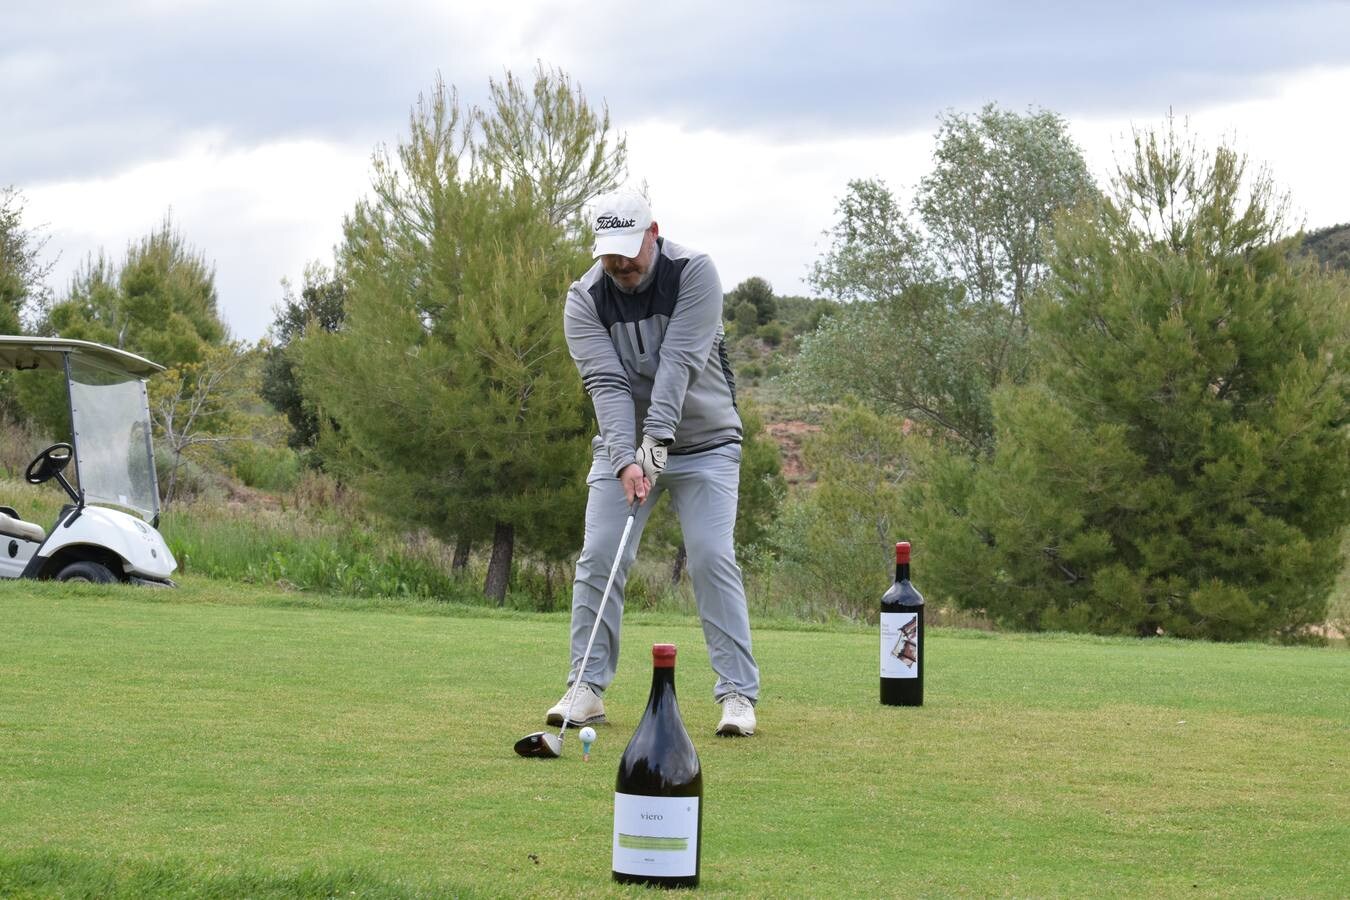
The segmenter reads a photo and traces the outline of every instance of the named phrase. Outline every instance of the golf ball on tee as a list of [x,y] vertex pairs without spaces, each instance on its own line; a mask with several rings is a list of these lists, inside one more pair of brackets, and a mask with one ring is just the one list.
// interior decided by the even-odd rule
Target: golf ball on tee
[[596,732],[592,727],[588,726],[581,729],[579,733],[579,737],[582,742],[588,744],[593,743],[596,738]]

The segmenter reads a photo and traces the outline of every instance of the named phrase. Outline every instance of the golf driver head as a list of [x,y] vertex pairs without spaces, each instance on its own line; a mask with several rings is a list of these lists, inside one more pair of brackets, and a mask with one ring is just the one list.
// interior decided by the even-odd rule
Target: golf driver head
[[557,735],[540,731],[530,734],[517,741],[514,746],[515,752],[522,757],[559,758],[562,754],[562,739]]

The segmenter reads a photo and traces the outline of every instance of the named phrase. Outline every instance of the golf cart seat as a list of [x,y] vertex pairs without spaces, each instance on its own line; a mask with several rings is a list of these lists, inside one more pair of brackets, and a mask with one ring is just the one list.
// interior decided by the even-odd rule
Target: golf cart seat
[[36,524],[25,521],[10,515],[5,511],[0,511],[0,535],[8,536],[41,543],[45,540],[46,534],[43,528]]

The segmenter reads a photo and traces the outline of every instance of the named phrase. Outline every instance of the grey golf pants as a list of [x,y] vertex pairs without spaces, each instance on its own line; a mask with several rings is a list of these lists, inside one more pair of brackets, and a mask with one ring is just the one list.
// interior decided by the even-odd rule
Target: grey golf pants
[[[711,664],[718,677],[713,693],[717,701],[733,691],[756,701],[759,691],[759,672],[752,655],[748,613],[741,570],[736,562],[733,533],[736,517],[741,451],[735,444],[695,454],[671,456],[647,500],[639,506],[583,679],[601,692],[613,681],[618,661],[625,583],[647,520],[661,494],[669,493],[682,530],[688,557],[688,565]],[[580,665],[630,508],[603,448],[599,450],[588,478],[589,489],[583,550],[576,566],[572,610],[570,679]]]

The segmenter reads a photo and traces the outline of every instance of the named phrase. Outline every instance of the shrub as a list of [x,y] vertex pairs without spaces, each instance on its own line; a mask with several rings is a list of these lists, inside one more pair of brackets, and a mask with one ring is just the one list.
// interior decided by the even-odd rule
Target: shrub
[[770,347],[778,347],[783,341],[785,334],[785,330],[782,324],[776,321],[771,321],[762,325],[757,329],[756,333],[760,340]]
[[288,447],[277,447],[249,442],[236,442],[222,450],[222,455],[229,470],[246,486],[272,492],[290,491],[298,484],[302,469],[302,463],[299,455]]

